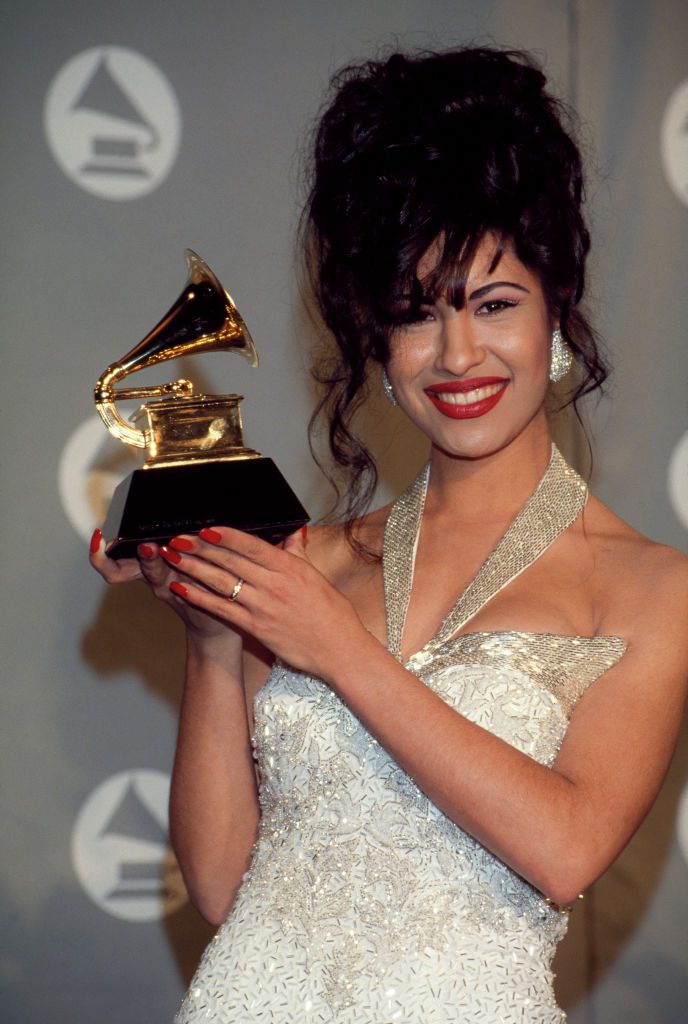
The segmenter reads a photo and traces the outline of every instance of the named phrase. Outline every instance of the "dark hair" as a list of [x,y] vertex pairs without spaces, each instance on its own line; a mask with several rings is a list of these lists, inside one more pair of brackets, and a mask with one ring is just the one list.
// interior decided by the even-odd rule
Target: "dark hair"
[[[509,243],[521,261],[539,276],[551,314],[558,319],[563,334],[577,358],[578,378],[566,404],[599,387],[608,375],[592,329],[577,305],[584,291],[584,268],[590,240],[582,214],[583,178],[580,153],[568,125],[572,117],[561,102],[545,92],[546,77],[528,54],[489,48],[469,48],[437,53],[401,54],[344,68],[332,80],[333,96],[315,132],[311,188],[303,223],[308,272],[320,312],[336,343],[336,352],[314,368],[314,377],[327,388],[311,420],[311,442],[321,412],[329,414],[329,446],[335,462],[350,475],[344,508],[348,519],[366,509],[377,482],[376,466],[362,441],[352,430],[351,419],[365,397],[370,361],[387,362],[389,333],[404,315],[399,310],[399,293],[410,294],[412,306],[424,296],[446,294],[457,308],[463,304],[465,283],[476,249],[488,231],[497,237],[496,261]],[[421,287],[415,272],[421,257],[439,240],[440,250],[436,265]]]

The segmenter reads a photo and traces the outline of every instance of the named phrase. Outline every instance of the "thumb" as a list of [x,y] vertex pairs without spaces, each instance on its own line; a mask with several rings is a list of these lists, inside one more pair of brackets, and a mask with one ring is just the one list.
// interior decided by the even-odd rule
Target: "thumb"
[[283,549],[289,553],[305,559],[307,558],[306,549],[308,526],[304,525],[297,531],[286,538],[283,545]]

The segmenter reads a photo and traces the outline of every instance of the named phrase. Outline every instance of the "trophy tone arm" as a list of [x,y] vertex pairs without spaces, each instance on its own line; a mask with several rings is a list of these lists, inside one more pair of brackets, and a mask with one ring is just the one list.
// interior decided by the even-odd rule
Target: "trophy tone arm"
[[149,443],[145,432],[130,425],[120,414],[116,405],[116,400],[151,398],[164,396],[189,397],[193,394],[193,385],[189,380],[179,379],[160,386],[120,389],[115,392],[114,383],[127,374],[128,368],[119,362],[108,367],[95,386],[94,393],[95,402],[98,413],[112,435],[125,443],[138,448],[146,448]]

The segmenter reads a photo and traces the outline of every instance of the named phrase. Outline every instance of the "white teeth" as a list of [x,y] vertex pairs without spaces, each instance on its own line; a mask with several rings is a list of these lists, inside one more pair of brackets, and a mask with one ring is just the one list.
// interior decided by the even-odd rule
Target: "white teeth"
[[464,392],[440,392],[434,391],[434,394],[442,401],[448,404],[461,405],[466,405],[473,404],[493,396],[503,389],[505,383],[498,383],[492,385],[476,388],[470,391]]

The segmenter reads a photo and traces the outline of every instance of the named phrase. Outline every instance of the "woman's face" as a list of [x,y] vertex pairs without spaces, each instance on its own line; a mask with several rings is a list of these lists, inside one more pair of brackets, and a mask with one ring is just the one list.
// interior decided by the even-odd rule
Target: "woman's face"
[[[549,356],[552,325],[540,279],[522,263],[508,247],[493,270],[489,271],[495,251],[495,240],[488,235],[479,246],[466,283],[464,308],[456,310],[442,297],[421,307],[421,320],[396,328],[391,336],[388,375],[400,406],[436,447],[453,456],[476,458],[499,450],[527,429],[542,429],[545,422],[544,401],[549,379]],[[433,266],[432,249],[419,264],[418,275],[420,282]]]

